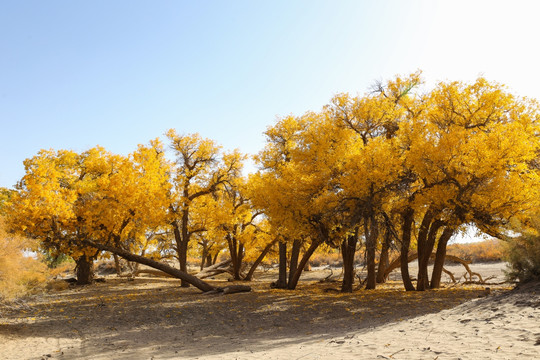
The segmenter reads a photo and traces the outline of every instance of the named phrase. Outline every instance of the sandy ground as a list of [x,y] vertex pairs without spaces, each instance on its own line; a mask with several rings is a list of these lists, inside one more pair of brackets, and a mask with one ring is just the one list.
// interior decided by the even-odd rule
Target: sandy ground
[[[540,359],[540,288],[538,284],[511,291],[508,285],[491,285],[489,292],[484,286],[447,284],[446,289],[426,292],[404,292],[399,282],[391,282],[374,291],[358,290],[351,294],[341,294],[324,290],[339,287],[339,283],[321,283],[317,281],[329,274],[329,269],[307,272],[297,291],[275,290],[267,286],[276,276],[271,272],[259,274],[259,281],[251,282],[254,292],[228,295],[205,295],[193,288],[180,288],[177,279],[139,278],[134,281],[110,277],[103,283],[57,291],[28,299],[25,306],[13,309],[0,308],[0,359],[329,359]],[[472,265],[472,269],[485,276],[498,276],[492,282],[502,279],[501,264]],[[450,270],[459,276],[462,269],[457,267]],[[214,280],[216,284],[225,285],[223,280]]]

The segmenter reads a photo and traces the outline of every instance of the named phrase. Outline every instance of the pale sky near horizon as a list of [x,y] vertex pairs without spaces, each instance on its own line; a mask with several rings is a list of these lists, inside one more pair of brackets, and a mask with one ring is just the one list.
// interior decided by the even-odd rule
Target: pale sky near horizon
[[199,133],[218,142],[226,149],[238,148],[244,152],[254,154],[264,147],[263,131],[275,122],[276,117],[320,110],[335,93],[363,94],[375,80],[382,80],[421,69],[428,84],[443,80],[473,81],[479,75],[507,85],[514,94],[540,99],[540,53],[538,49],[540,1],[388,1],[234,1],[4,1],[0,3],[0,187],[12,187],[24,174],[23,160],[33,156],[42,148],[85,150],[98,144],[115,153],[128,154],[139,144],[163,135],[170,127],[181,133]]

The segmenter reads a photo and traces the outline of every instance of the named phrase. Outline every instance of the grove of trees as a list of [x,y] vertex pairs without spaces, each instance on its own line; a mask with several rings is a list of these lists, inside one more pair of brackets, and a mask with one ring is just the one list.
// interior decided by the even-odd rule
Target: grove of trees
[[[294,290],[312,254],[322,247],[339,249],[343,260],[342,292],[352,292],[355,279],[355,253],[363,251],[367,273],[365,289],[375,289],[378,283],[386,282],[389,269],[399,266],[406,291],[440,287],[447,245],[452,237],[472,225],[486,234],[513,242],[522,233],[538,249],[536,212],[539,196],[540,112],[535,100],[515,97],[501,85],[479,78],[474,83],[442,82],[424,93],[420,72],[377,84],[366,95],[337,94],[321,111],[283,117],[265,131],[266,145],[255,157],[257,173],[242,175],[243,154],[238,151],[224,151],[215,142],[195,134],[180,135],[169,129],[166,144],[156,139],[125,156],[114,154],[99,146],[80,153],[68,150],[43,150],[24,162],[26,173],[13,191],[3,193],[5,217],[11,232],[39,241],[40,250],[52,256],[67,255],[75,259],[78,283],[91,283],[93,261],[107,253],[156,268],[182,279],[182,286],[191,284],[206,292],[215,288],[187,271],[188,251],[199,253],[201,268],[215,265],[219,253],[230,258],[231,274],[235,280],[252,279],[254,269],[268,253],[275,252],[279,262],[279,274],[274,286]],[[409,259],[418,261],[418,274],[409,273]],[[429,258],[435,259],[432,273],[428,273]],[[397,250],[399,257],[391,260],[392,249]]]

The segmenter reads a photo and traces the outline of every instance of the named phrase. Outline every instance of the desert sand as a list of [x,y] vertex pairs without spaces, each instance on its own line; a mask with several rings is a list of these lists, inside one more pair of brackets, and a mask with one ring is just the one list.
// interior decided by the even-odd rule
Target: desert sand
[[[357,290],[351,294],[341,294],[326,289],[338,289],[339,283],[320,283],[330,270],[319,270],[306,273],[298,291],[270,289],[269,282],[276,276],[272,272],[260,273],[257,281],[252,282],[253,292],[227,295],[206,295],[193,288],[180,288],[178,280],[146,277],[132,281],[108,275],[105,283],[54,291],[27,299],[18,306],[0,308],[0,359],[329,359],[540,359],[540,286],[537,282],[510,291],[511,285],[469,285],[445,283],[445,289],[423,292],[404,292],[399,282],[391,281],[375,291]],[[485,277],[493,275],[496,283],[502,276],[500,264],[471,266]],[[227,281],[216,279],[216,283]]]

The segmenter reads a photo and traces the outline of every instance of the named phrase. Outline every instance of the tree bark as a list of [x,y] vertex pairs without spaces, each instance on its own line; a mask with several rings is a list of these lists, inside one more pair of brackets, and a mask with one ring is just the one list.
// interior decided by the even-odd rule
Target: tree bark
[[418,263],[418,270],[417,291],[423,291],[429,288],[429,283],[428,268],[429,260],[433,250],[439,229],[445,224],[441,220],[436,220],[431,224],[428,235],[426,239],[422,253],[419,252]]
[[[177,221],[173,221],[172,224],[174,237],[175,237],[177,256],[180,266],[180,271],[187,273],[187,242],[183,241],[183,236],[184,230],[179,228]],[[182,287],[189,287],[189,283],[182,279],[181,284]]]
[[386,282],[385,270],[389,265],[389,252],[391,241],[391,234],[388,230],[385,235],[385,239],[382,245],[377,272],[376,282],[380,284]]
[[376,254],[376,248],[378,236],[378,225],[375,217],[372,213],[372,215],[364,219],[365,224],[366,248],[367,274],[366,285],[365,290],[376,289],[376,266],[375,262]]
[[351,293],[353,289],[354,279],[354,259],[358,237],[356,230],[356,234],[347,236],[347,238],[343,240],[341,247],[342,248],[343,270],[343,278],[341,292],[346,292]]
[[297,239],[293,241],[293,242],[291,250],[291,256],[289,264],[289,274],[288,283],[291,283],[298,266],[298,262],[301,246],[301,241]]
[[275,285],[276,288],[283,289],[287,288],[287,244],[284,242],[279,242],[279,272],[278,279]]
[[447,243],[454,233],[454,229],[452,228],[446,227],[441,235],[437,248],[433,270],[432,274],[431,287],[433,289],[440,287],[441,278],[445,259],[446,255],[446,251]]
[[227,240],[230,254],[232,262],[233,272],[233,280],[241,280],[240,272],[242,264],[244,249],[243,244],[232,234],[227,235]]
[[142,256],[136,255],[122,249],[107,245],[96,243],[85,239],[84,244],[88,245],[102,251],[108,251],[121,257],[129,261],[133,261],[160,270],[192,285],[204,292],[215,290],[217,288],[209,284],[194,276],[182,271],[151,259]]
[[410,245],[412,222],[413,224],[414,209],[409,208],[404,211],[403,216],[402,235],[402,243],[400,257],[400,265],[402,278],[404,286],[407,291],[414,291],[415,289],[410,278],[408,264],[409,249]]
[[[188,230],[189,216],[189,206],[185,203],[182,210],[182,219],[181,236],[181,240],[180,253],[178,254],[180,265],[180,270],[185,273],[187,273],[187,256],[188,246],[190,235]],[[181,287],[189,287],[190,283],[183,279],[181,281]],[[187,195],[186,189],[185,192],[184,196],[188,196]]]
[[320,241],[313,241],[310,246],[304,254],[291,281],[289,283],[287,287],[290,290],[294,290],[296,287],[302,272],[304,269],[307,263],[314,252],[319,246],[322,242]]
[[118,256],[115,254],[113,254],[114,263],[115,265],[115,269],[117,276],[120,276],[122,272],[122,271]]
[[93,259],[84,255],[77,259],[76,260],[76,269],[77,285],[84,285],[91,284],[93,280]]
[[251,281],[253,277],[254,272],[265,257],[275,244],[277,241],[277,239],[275,239],[265,247],[259,256],[255,261],[249,270],[245,278],[243,279],[246,281]]
[[[427,275],[427,271],[426,269],[425,274],[421,264],[422,264],[424,257],[426,253],[427,240],[430,227],[434,217],[433,213],[429,207],[424,215],[418,231],[417,241],[418,261],[418,272],[417,279],[418,277],[417,286],[417,290],[423,288],[425,279],[424,275]],[[422,283],[419,287],[419,282],[420,280]],[[427,255],[431,254],[431,250]]]

